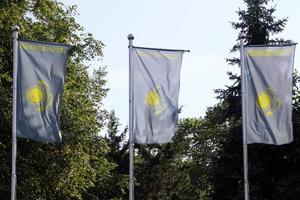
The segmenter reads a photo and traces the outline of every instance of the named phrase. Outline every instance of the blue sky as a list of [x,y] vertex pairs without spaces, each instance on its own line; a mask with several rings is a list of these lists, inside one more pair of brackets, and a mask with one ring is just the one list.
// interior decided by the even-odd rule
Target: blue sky
[[[224,59],[232,56],[229,52],[230,48],[236,43],[238,32],[232,28],[229,22],[238,20],[237,9],[245,7],[242,0],[213,0],[209,1],[199,0],[97,0],[60,0],[67,5],[77,5],[79,14],[76,18],[86,31],[91,33],[105,44],[103,61],[92,64],[107,66],[108,74],[107,78],[110,91],[103,103],[108,110],[114,109],[122,124],[126,125],[128,121],[128,43],[127,36],[130,32],[135,36],[134,45],[147,47],[181,49],[191,49],[190,53],[184,54],[181,76],[181,83],[179,104],[184,106],[179,118],[204,116],[206,108],[216,103],[214,89],[223,88],[230,83],[226,71],[233,71],[239,73],[238,67],[229,67]],[[276,0],[277,10],[275,14],[276,18],[289,17],[285,30],[280,36],[300,43],[300,30],[299,26],[300,18],[299,10],[300,0],[288,0],[280,1]],[[300,65],[296,50],[295,68],[300,69]]]

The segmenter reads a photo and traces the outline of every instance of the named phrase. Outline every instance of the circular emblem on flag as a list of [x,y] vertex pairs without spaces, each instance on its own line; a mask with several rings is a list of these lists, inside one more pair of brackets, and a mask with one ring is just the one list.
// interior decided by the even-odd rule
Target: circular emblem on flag
[[166,109],[166,105],[163,94],[162,88],[159,86],[158,85],[155,89],[151,90],[147,93],[145,97],[145,101],[148,107],[150,107],[154,115],[161,115]]
[[44,80],[40,80],[38,84],[38,85],[32,87],[28,89],[26,94],[27,100],[30,103],[34,105],[35,109],[39,111],[43,111],[49,106],[52,104],[52,94],[50,89],[48,85]]
[[149,107],[153,107],[159,104],[160,102],[160,97],[156,90],[151,90],[151,91],[147,93],[146,98],[146,102]]
[[42,103],[40,102],[44,101],[45,97],[44,91],[39,86],[35,86],[35,87],[30,88],[27,94],[28,101],[34,104],[37,103]]
[[281,102],[277,95],[274,92],[274,91],[269,88],[266,88],[268,89],[262,91],[258,93],[257,102],[258,107],[259,107],[266,116],[270,116],[272,115],[280,108]]

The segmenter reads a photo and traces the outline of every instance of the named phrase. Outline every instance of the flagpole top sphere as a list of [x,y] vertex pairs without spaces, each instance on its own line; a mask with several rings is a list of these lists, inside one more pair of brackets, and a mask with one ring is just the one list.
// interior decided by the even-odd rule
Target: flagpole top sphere
[[18,26],[16,25],[15,24],[12,28],[13,31],[16,32],[14,31],[19,31],[20,30]]
[[131,34],[128,34],[128,38],[127,36],[128,40],[134,40],[134,38],[133,34],[129,33]]

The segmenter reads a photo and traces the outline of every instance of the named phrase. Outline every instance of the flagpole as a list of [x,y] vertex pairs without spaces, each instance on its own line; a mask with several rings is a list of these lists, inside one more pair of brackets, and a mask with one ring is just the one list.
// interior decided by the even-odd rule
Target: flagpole
[[244,176],[244,194],[245,200],[249,200],[249,189],[248,170],[248,152],[247,143],[246,136],[247,138],[246,127],[246,121],[247,123],[246,116],[246,97],[245,99],[246,84],[245,80],[246,76],[245,64],[244,57],[244,36],[245,36],[242,32],[239,34],[240,44],[240,48],[241,76],[241,85],[242,105],[242,121],[243,141],[243,156]]
[[133,109],[133,90],[132,92],[133,82],[132,77],[133,71],[132,58],[133,44],[134,36],[131,34],[128,35],[129,45],[129,200],[134,200],[134,150],[133,131],[132,127],[133,123],[133,119],[132,117]]
[[17,92],[17,70],[18,54],[17,56],[18,48],[18,35],[19,27],[16,25],[12,27],[13,33],[13,102],[12,121],[12,164],[11,183],[11,200],[15,200],[16,198],[16,187],[17,183],[16,164],[17,144],[16,131],[16,106],[17,100],[16,102]]

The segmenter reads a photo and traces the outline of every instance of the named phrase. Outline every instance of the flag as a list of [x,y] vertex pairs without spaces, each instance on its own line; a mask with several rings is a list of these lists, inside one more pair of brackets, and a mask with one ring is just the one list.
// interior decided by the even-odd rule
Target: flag
[[262,143],[279,145],[289,143],[293,141],[292,116],[292,85],[295,45],[288,45],[286,46],[249,46],[244,48],[245,62],[245,92],[246,140],[247,144],[254,143]]
[[17,136],[43,142],[53,142],[60,143],[62,139],[60,129],[60,122],[59,111],[61,95],[63,91],[63,87],[65,76],[65,69],[68,51],[71,47],[62,44],[38,42],[26,41],[18,40],[18,58],[17,81],[17,94],[16,117],[16,122]]
[[174,135],[177,129],[178,123],[178,102],[180,79],[180,74],[183,51],[181,50],[165,50],[133,47],[133,76],[133,125],[134,142],[140,144],[163,143],[171,142]]

